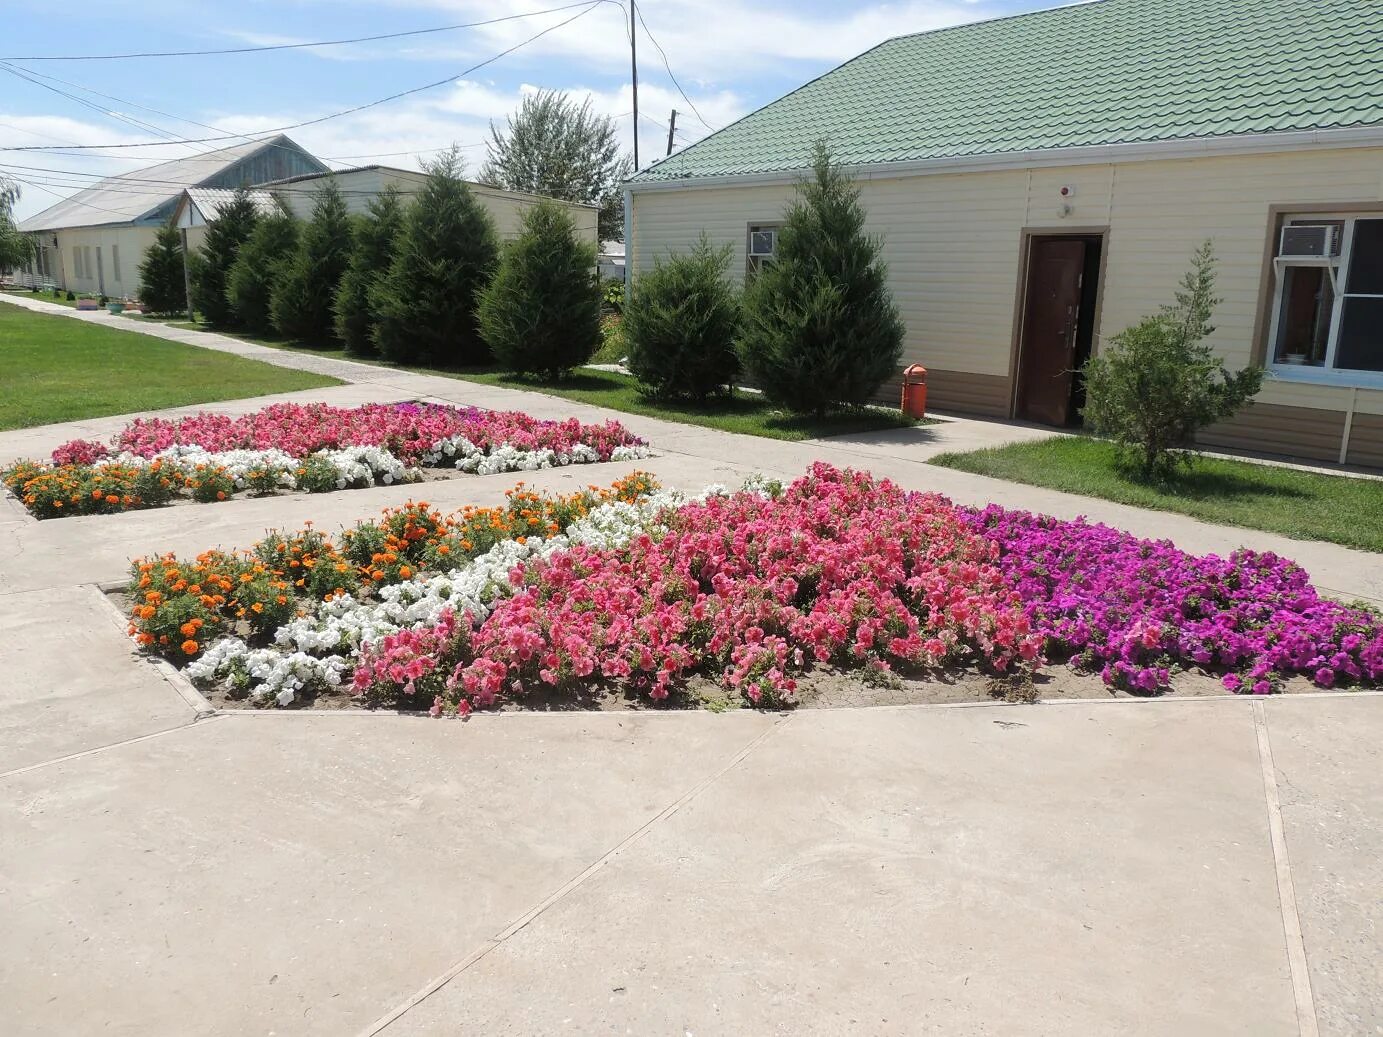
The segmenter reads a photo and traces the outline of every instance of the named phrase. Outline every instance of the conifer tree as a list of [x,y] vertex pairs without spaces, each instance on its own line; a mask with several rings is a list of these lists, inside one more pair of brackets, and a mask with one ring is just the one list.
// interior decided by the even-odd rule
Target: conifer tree
[[190,277],[193,306],[209,323],[227,326],[239,324],[239,319],[226,294],[227,277],[241,246],[250,237],[258,218],[258,211],[247,187],[237,188],[231,201],[222,207],[208,227],[204,242],[190,258]]
[[476,321],[476,294],[490,281],[499,249],[492,219],[461,176],[462,166],[458,149],[453,147],[428,166],[426,182],[407,212],[389,273],[370,291],[371,309],[376,322],[373,337],[383,356],[397,362],[457,367],[483,364],[490,358]]
[[153,313],[173,313],[187,308],[187,293],[184,272],[184,259],[180,232],[171,221],[158,229],[153,243],[145,252],[139,268],[140,287],[140,301],[144,309]]
[[381,195],[367,203],[367,214],[354,220],[353,243],[350,261],[337,292],[334,308],[336,334],[349,352],[358,355],[372,355],[377,351],[373,339],[374,320],[369,303],[369,294],[388,271],[393,259],[404,216],[404,209],[397,189],[391,184]]
[[596,275],[596,248],[594,242],[581,240],[569,211],[554,201],[545,200],[524,213],[521,235],[504,246],[495,276],[478,297],[478,316],[481,332],[499,364],[508,371],[551,378],[560,377],[590,359],[600,344],[600,296]]
[[887,378],[898,374],[905,328],[888,288],[880,241],[863,233],[865,214],[857,189],[832,158],[824,144],[817,143],[812,175],[799,187],[798,198],[786,211],[784,225],[779,229],[775,258],[753,277],[745,292],[744,327],[737,348],[746,375],[775,403],[798,412],[820,415],[833,407],[865,404]]
[[228,276],[227,290],[228,300],[247,329],[260,334],[272,333],[271,302],[272,294],[283,276],[286,262],[295,254],[298,232],[297,222],[281,206],[277,212],[261,216],[250,236],[242,246]]
[[352,241],[352,228],[344,199],[334,179],[328,178],[316,193],[312,217],[301,230],[296,250],[285,262],[271,296],[271,316],[274,328],[281,334],[313,346],[326,347],[336,342],[333,308],[336,292],[350,260]]
[[734,347],[741,320],[740,298],[725,278],[732,248],[714,249],[704,232],[696,247],[688,253],[655,260],[654,270],[640,277],[623,311],[623,330],[628,353],[626,364],[647,394],[659,397],[688,396],[699,400],[730,387],[739,369]]

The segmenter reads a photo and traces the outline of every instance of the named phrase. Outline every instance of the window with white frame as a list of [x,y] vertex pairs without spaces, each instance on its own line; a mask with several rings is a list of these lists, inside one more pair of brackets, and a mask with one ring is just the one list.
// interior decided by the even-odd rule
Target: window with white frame
[[749,225],[748,231],[747,266],[748,273],[752,275],[756,273],[767,263],[772,261],[776,253],[778,229],[778,224]]
[[1337,214],[1285,217],[1281,223],[1275,255],[1275,292],[1269,342],[1269,362],[1278,376],[1344,384],[1383,383],[1383,213],[1367,215]]
[[82,250],[80,246],[73,246],[74,272],[74,276],[79,278],[84,277],[82,258]]

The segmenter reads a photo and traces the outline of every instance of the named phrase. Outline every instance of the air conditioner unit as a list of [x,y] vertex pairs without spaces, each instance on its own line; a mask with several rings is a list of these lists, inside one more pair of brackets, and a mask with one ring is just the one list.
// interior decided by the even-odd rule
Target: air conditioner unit
[[751,257],[771,258],[774,254],[776,246],[776,229],[753,229],[750,234],[749,253]]
[[1341,248],[1340,227],[1334,224],[1326,225],[1289,225],[1282,228],[1278,258],[1294,260],[1329,260],[1339,258]]

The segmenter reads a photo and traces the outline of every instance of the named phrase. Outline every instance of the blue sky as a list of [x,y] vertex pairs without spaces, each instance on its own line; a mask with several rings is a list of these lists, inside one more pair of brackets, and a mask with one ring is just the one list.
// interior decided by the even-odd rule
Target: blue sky
[[[627,145],[633,141],[626,11],[611,0],[481,27],[376,43],[252,54],[115,61],[21,61],[28,56],[222,48],[343,38],[497,18],[567,6],[575,0],[246,0],[237,3],[73,0],[57,13],[41,0],[7,0],[1,56],[43,83],[89,102],[90,107],[0,68],[0,148],[37,145],[54,151],[0,152],[0,171],[25,181],[18,216],[35,213],[98,175],[128,170],[219,145],[131,147],[117,151],[58,154],[64,144],[136,144],[161,138],[252,134],[311,119],[437,80],[451,80],[443,86],[288,134],[338,167],[376,162],[413,168],[449,142],[459,143],[473,169],[483,161],[488,124],[513,111],[524,92],[542,87],[572,91],[617,120]],[[1058,0],[904,0],[892,3],[834,3],[820,0],[641,0],[639,9],[704,124],[677,93],[649,36],[640,34],[640,146],[644,163],[665,151],[669,109],[678,108],[678,146],[683,146],[890,36],[1057,5]],[[461,76],[463,70],[577,14],[578,18],[478,71]]]

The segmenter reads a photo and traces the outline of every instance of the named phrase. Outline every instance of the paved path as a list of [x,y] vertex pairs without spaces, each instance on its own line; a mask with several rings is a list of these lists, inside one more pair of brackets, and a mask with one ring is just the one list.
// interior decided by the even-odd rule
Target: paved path
[[[1383,695],[817,710],[782,716],[748,713],[505,714],[458,722],[349,714],[244,713],[203,719],[126,641],[122,622],[93,584],[121,577],[131,554],[249,544],[269,525],[347,523],[419,492],[411,486],[36,523],[7,501],[0,528],[0,1034],[607,1034],[1077,1033],[1346,1035],[1382,1032]],[[675,486],[734,481],[754,468],[790,477],[816,457],[865,467],[960,498],[1092,515],[1201,549],[1281,545],[1341,590],[1380,596],[1376,557],[1016,487],[922,464],[941,442],[990,434],[977,422],[802,444],[783,444],[624,416],[662,452],[649,466]],[[607,413],[544,396],[330,361],[353,384],[294,395],[343,402],[429,397],[595,419]],[[426,494],[442,506],[498,501],[515,475],[435,482]],[[529,483],[555,488],[613,479],[632,464],[531,473]],[[323,362],[200,333],[136,326],[292,365]],[[0,434],[0,457],[43,452],[71,429]],[[105,418],[82,426],[104,436],[122,422]],[[219,410],[252,410],[259,400],[213,405]]]

